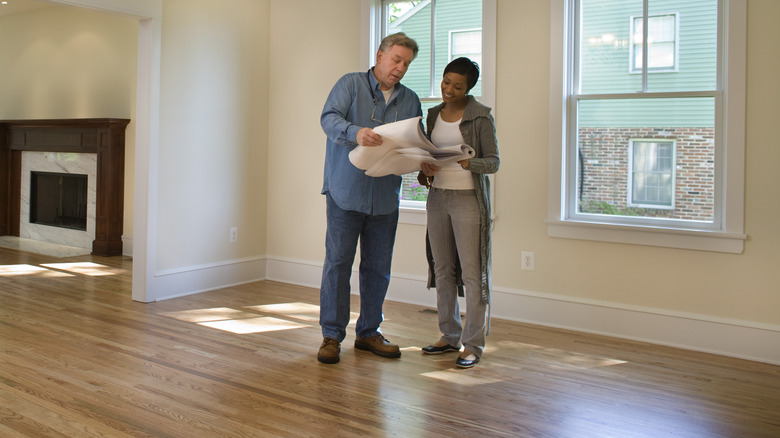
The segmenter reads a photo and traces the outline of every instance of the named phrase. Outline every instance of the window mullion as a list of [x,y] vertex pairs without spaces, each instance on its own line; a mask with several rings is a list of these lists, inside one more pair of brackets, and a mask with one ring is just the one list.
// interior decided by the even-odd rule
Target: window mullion
[[601,94],[571,94],[571,98],[578,100],[592,100],[596,99],[600,100],[619,99],[649,99],[672,98],[683,98],[706,97],[717,97],[722,95],[722,91],[712,90],[703,90],[701,91],[677,92],[659,92],[637,93],[623,93]]
[[569,73],[567,73],[566,84],[568,88],[566,94],[578,94],[581,92],[580,75],[580,57],[582,41],[581,40],[581,20],[582,6],[580,1],[573,1],[570,7],[571,11],[570,14],[575,18],[566,25],[570,27],[570,44],[567,44],[568,51],[566,58],[571,66]]
[[435,40],[436,26],[436,0],[431,0],[431,23],[430,30],[431,28],[430,47],[431,52],[430,61],[430,70],[429,74],[430,78],[430,83],[429,96],[434,98],[436,88],[435,67],[436,53],[435,46],[436,38]]
[[648,90],[648,66],[649,50],[648,46],[649,24],[649,0],[643,0],[643,24],[642,47],[642,87],[641,92],[645,94]]

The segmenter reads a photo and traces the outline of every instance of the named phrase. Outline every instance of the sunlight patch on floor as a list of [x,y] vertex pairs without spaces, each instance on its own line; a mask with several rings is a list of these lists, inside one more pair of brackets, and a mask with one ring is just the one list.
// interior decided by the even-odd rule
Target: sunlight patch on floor
[[202,322],[198,324],[205,326],[238,334],[246,334],[293,329],[308,327],[308,325],[296,323],[289,321],[271,317],[257,317],[259,318],[241,319],[237,319],[218,321]]
[[508,341],[502,341],[495,344],[488,344],[485,350],[486,353],[503,350],[515,350],[519,352],[525,352],[532,356],[543,356],[550,364],[550,366],[560,369],[591,369],[612,366],[627,363],[627,361],[612,358],[580,353],[563,349],[543,347],[537,345]]
[[74,275],[63,272],[52,271],[42,267],[24,264],[20,264],[18,265],[0,265],[0,276],[10,276],[33,275],[39,275],[45,277],[70,277]]
[[49,263],[38,266],[25,264],[11,265],[0,265],[0,276],[31,275],[39,275],[45,277],[73,277],[75,274],[89,276],[103,276],[126,274],[127,270],[114,268],[107,266],[90,262],[73,262],[71,263]]
[[44,264],[40,265],[48,268],[60,270],[88,276],[101,276],[118,275],[126,273],[128,270],[115,268],[91,262],[72,262],[70,263],[56,263]]
[[451,369],[446,370],[432,371],[431,372],[421,373],[422,376],[453,383],[461,385],[472,386],[497,383],[502,381],[501,379],[493,378],[470,373],[471,370]]
[[[291,303],[280,303],[264,305],[248,306],[247,308],[255,310],[264,313],[274,314],[282,316],[306,321],[319,323],[320,306],[313,304],[297,302]],[[359,314],[355,312],[350,312],[350,318],[349,325],[354,325],[359,317]]]
[[[245,334],[310,327],[319,321],[319,306],[312,304],[297,302],[247,306],[242,308],[250,310],[250,311],[224,307],[206,308],[167,312],[161,312],[160,315],[172,318],[238,334]],[[357,313],[351,312],[349,325],[354,325],[359,317]],[[266,316],[262,314],[272,314],[279,317]],[[293,319],[300,322],[290,321]]]
[[571,367],[584,369],[588,369],[612,366],[627,363],[626,361],[582,354],[570,352],[559,358],[561,361],[566,364],[566,367]]
[[295,302],[291,303],[283,303],[263,305],[249,306],[248,308],[265,313],[278,314],[308,321],[318,321],[320,308],[316,305],[307,303]]
[[160,313],[162,315],[188,322],[194,322],[198,323],[202,322],[217,321],[236,319],[243,319],[257,317],[258,315],[254,313],[245,312],[230,308],[220,307],[222,308],[217,308],[197,309],[181,311]]

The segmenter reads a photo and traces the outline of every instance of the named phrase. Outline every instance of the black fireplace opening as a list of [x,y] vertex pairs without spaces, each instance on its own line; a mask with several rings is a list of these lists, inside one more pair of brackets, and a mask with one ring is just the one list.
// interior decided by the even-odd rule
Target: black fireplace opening
[[32,171],[31,176],[30,213],[30,223],[86,231],[87,221],[88,176],[79,174],[44,172]]

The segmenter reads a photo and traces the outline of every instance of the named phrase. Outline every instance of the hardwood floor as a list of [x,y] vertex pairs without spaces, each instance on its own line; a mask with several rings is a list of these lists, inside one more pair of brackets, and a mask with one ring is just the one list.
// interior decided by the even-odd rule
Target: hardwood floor
[[321,339],[318,323],[318,290],[266,281],[149,304],[130,300],[131,260],[121,257],[105,258],[90,256],[55,259],[0,248],[0,437],[324,437],[377,436],[422,437],[445,436],[542,437],[780,437],[780,367],[741,360],[494,319],[483,361],[472,370],[454,369],[455,354],[424,356],[419,348],[438,339],[435,312],[418,306],[386,302],[383,329],[387,337],[404,349],[401,359],[386,359],[352,348],[353,332],[342,345],[341,363],[324,365],[314,358]]

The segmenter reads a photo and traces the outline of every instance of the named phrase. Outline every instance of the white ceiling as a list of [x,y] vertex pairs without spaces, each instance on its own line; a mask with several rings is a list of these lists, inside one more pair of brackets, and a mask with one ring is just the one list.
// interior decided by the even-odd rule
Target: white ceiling
[[0,4],[0,17],[22,12],[25,12],[51,5],[50,2],[43,0],[0,0],[0,2],[7,2],[7,4]]

